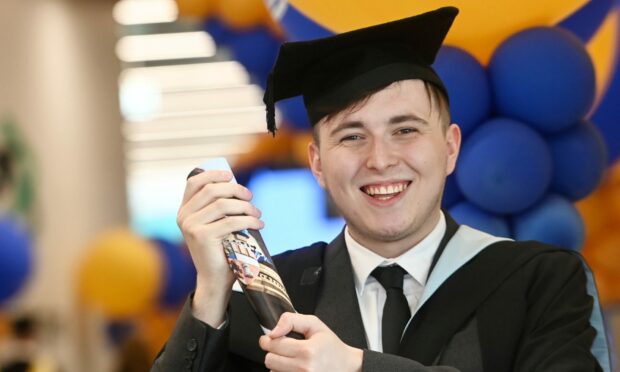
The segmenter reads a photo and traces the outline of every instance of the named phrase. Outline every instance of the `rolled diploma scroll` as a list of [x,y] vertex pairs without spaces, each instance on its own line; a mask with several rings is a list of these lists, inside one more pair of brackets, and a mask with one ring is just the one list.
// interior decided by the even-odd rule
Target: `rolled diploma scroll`
[[[275,327],[282,313],[287,312],[295,312],[293,306],[259,231],[248,229],[230,234],[222,241],[223,249],[229,265],[235,276],[237,281],[257,316],[262,329],[266,333]],[[205,170],[223,170],[232,172],[230,166],[225,158],[211,158],[189,174],[188,178]],[[289,337],[303,338],[293,332]],[[237,183],[234,174],[231,182]]]

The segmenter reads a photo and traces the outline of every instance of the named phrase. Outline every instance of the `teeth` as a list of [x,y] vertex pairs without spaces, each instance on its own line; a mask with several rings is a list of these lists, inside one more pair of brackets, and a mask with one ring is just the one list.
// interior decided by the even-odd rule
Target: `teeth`
[[408,184],[404,183],[395,184],[386,186],[385,185],[379,186],[369,186],[362,188],[366,193],[372,196],[379,195],[389,195],[401,192],[407,188]]

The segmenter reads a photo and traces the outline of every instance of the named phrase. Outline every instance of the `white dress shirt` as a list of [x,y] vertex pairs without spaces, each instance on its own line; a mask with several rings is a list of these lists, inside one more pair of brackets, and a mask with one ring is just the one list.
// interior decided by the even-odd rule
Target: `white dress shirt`
[[446,222],[442,212],[438,222],[429,235],[412,248],[397,258],[385,258],[362,246],[351,237],[347,226],[345,230],[345,241],[350,256],[353,269],[356,291],[369,350],[382,351],[382,336],[381,329],[383,308],[386,298],[385,288],[370,274],[376,267],[397,264],[407,271],[404,279],[403,290],[412,313],[415,309],[423,291],[433,257],[446,231]]

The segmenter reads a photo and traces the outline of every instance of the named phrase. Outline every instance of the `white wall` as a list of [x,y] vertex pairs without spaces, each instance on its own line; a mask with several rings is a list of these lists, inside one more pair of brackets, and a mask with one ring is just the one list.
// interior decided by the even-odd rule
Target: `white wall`
[[93,334],[92,319],[85,319],[77,310],[74,294],[75,276],[80,254],[94,234],[106,228],[127,223],[122,146],[117,91],[119,68],[114,52],[116,26],[112,19],[112,1],[22,0],[0,0],[0,119],[9,113],[15,119],[35,154],[38,169],[36,188],[40,226],[36,233],[36,262],[34,275],[26,288],[12,306],[43,310],[58,321],[59,331],[56,346],[64,359],[70,361],[66,371],[93,371],[106,370],[105,356],[94,350],[100,349]]

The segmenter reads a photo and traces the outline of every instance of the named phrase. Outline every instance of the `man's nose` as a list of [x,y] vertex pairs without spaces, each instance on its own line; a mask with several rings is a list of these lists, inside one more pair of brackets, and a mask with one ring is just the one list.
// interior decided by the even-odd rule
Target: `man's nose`
[[397,162],[397,154],[394,148],[386,141],[379,139],[372,141],[369,147],[367,157],[367,162],[366,164],[368,168],[380,170],[386,169],[396,164]]

